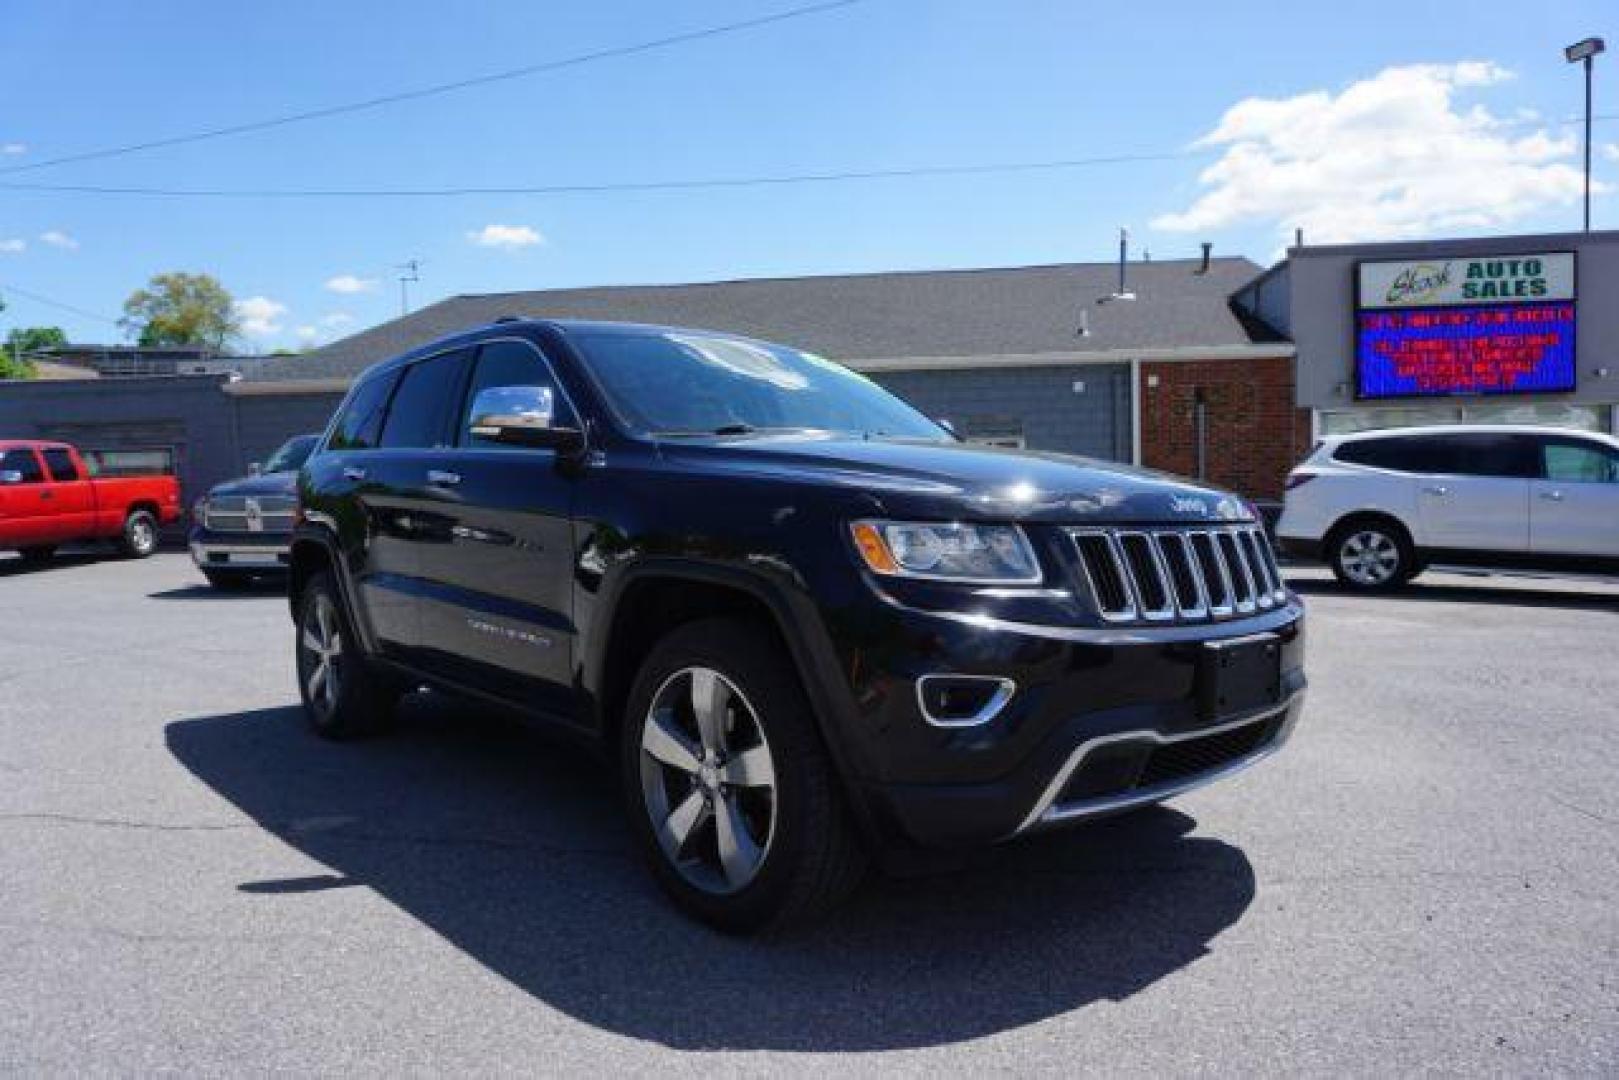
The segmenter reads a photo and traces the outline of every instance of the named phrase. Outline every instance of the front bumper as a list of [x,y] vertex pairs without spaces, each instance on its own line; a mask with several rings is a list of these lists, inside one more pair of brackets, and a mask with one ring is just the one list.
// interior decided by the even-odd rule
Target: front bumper
[[195,526],[189,536],[189,546],[194,561],[200,569],[227,570],[255,570],[261,572],[283,570],[290,564],[291,533],[260,533],[218,532]]
[[[1263,615],[1215,624],[1155,628],[1079,629],[975,623],[912,608],[888,608],[879,637],[889,638],[881,660],[866,651],[852,667],[865,673],[854,685],[863,774],[857,778],[861,802],[887,844],[936,848],[980,845],[1157,802],[1232,775],[1277,751],[1299,723],[1305,695],[1303,612],[1296,598]],[[1204,643],[1272,634],[1280,650],[1279,696],[1232,712],[1209,708],[1203,693]],[[916,705],[914,687],[919,676],[942,672],[999,677],[1015,681],[1018,690],[996,716],[977,726],[947,729],[925,722]]]

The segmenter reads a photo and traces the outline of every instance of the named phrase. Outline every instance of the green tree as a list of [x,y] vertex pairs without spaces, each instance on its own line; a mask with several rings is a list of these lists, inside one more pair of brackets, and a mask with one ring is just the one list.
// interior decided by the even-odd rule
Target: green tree
[[240,334],[240,324],[235,314],[231,295],[212,275],[172,272],[154,276],[145,288],[137,290],[126,300],[121,325],[141,346],[201,346],[221,352]]
[[25,379],[35,377],[37,373],[28,355],[44,349],[68,345],[66,334],[59,327],[28,327],[11,329],[0,350],[0,378]]
[[[25,379],[34,377],[35,373],[31,364],[26,361],[18,361],[10,349],[0,351],[0,380],[15,379]],[[4,299],[0,297],[0,311],[4,311],[6,306]]]

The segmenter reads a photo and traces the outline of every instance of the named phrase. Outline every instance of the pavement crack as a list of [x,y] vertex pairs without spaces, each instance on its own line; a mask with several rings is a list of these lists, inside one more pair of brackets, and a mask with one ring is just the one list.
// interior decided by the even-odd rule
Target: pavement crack
[[167,832],[215,832],[247,829],[253,827],[250,823],[182,824],[140,821],[128,819],[95,817],[55,813],[9,813],[0,815],[0,821],[34,821],[111,828]]
[[1597,822],[1610,826],[1619,826],[1619,821],[1590,810],[1561,798],[1546,791],[1546,797],[1559,806]]

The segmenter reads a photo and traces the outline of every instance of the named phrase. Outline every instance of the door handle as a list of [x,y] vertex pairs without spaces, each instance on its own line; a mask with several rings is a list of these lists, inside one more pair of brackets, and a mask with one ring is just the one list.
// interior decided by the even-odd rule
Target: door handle
[[42,490],[39,497],[44,500],[54,499],[54,492],[47,490]]
[[343,476],[346,480],[357,482],[365,480],[367,475],[366,469],[354,467],[345,467],[342,471]]
[[1551,491],[1543,491],[1539,494],[1539,498],[1546,501],[1557,502],[1563,501],[1565,496],[1563,492],[1556,490]]
[[427,474],[427,481],[430,485],[439,486],[453,486],[461,483],[461,476],[453,472],[438,470],[429,470]]
[[1449,488],[1441,485],[1430,485],[1422,488],[1424,494],[1442,497],[1449,495]]

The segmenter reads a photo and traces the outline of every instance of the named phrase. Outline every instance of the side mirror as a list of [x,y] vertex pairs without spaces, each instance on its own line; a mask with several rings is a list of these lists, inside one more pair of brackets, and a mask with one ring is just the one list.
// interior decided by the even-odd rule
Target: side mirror
[[261,462],[251,462],[248,466],[248,471],[250,476],[261,476],[263,471],[263,466]]
[[472,435],[506,445],[556,449],[563,452],[576,449],[583,444],[583,435],[578,429],[555,426],[553,390],[542,386],[505,386],[484,388],[474,400],[469,430]]
[[0,484],[9,485],[20,484],[23,479],[23,475],[21,471],[15,470],[0,471]]

